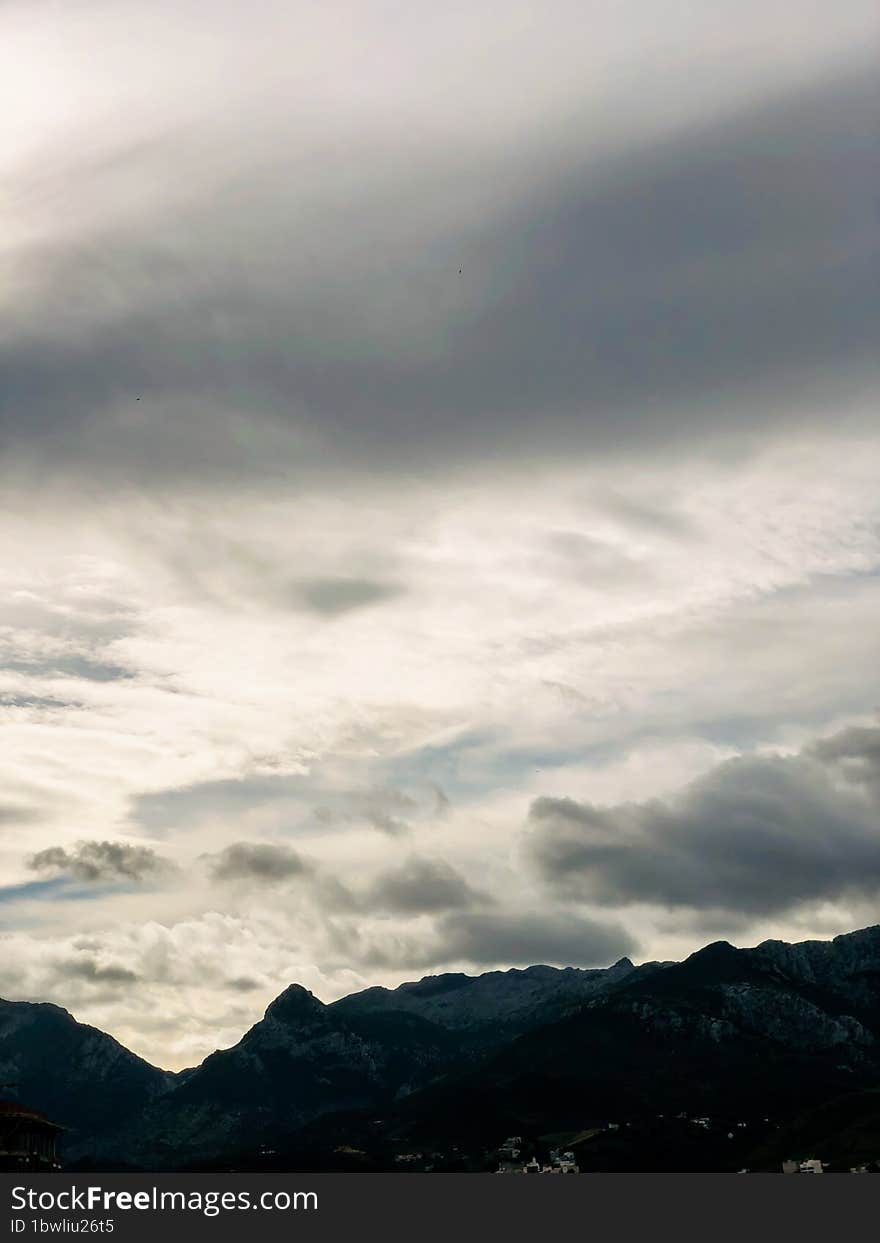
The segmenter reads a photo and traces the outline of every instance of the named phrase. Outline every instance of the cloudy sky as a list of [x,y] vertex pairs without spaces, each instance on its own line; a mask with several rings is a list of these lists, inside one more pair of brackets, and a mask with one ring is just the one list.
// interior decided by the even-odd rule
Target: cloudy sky
[[5,0],[0,7],[0,994],[60,1003],[165,1067],[185,1066],[240,1036],[281,988],[297,980],[325,999],[442,970],[679,957],[708,940],[823,937],[880,920],[880,374],[880,188],[877,0],[450,0],[446,4],[293,0]]

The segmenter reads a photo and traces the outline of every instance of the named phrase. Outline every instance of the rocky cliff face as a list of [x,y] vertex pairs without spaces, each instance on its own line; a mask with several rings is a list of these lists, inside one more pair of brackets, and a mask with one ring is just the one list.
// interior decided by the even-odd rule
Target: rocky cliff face
[[858,980],[865,975],[880,972],[880,925],[841,935],[830,941],[811,940],[793,944],[771,940],[763,942],[754,950],[744,951],[756,960],[772,963],[792,977],[807,982],[831,981],[840,986],[846,986],[848,981]]
[[793,946],[771,941],[751,950],[739,950],[723,942],[709,946],[657,977],[647,978],[608,1001],[609,1012],[632,997],[650,1011],[652,1023],[693,1021],[701,1032],[716,1042],[756,1040],[766,1042],[768,1050],[820,1056],[833,1055],[839,1065],[855,1070],[873,1067],[880,1056],[877,1021],[880,1017],[880,974],[873,967],[880,949],[880,929],[871,929],[826,943],[810,942]]
[[687,1112],[708,1114],[744,1111],[779,1116],[843,1093],[880,1084],[880,979],[873,967],[880,944],[880,927],[830,942],[740,950],[722,942],[706,947],[683,962],[642,976],[632,973],[560,1021],[542,1025],[505,1046],[477,1070],[440,1090],[428,1087],[403,1107],[415,1131],[441,1135],[453,1126],[479,1128],[485,1118],[495,1130],[500,1125],[548,1130],[577,1124],[586,1117]]
[[486,973],[476,977],[459,974],[446,974],[404,984],[393,990],[374,988],[346,997],[333,1004],[333,1009],[346,1017],[377,1013],[406,1013],[416,1015],[449,1030],[492,1044],[503,1038],[508,1039],[544,1022],[559,1017],[633,974],[645,974],[655,963],[637,969],[628,958],[623,958],[609,968],[592,970],[539,966]]
[[847,1008],[874,1026],[880,1021],[880,927],[873,927],[836,937],[830,942],[810,941],[794,944],[767,940],[749,953],[756,962],[773,966],[789,979],[801,986],[810,987]]

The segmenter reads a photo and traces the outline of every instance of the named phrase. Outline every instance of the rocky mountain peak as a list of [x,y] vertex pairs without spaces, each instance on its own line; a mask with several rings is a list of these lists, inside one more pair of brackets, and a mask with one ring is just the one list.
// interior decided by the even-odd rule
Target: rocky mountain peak
[[269,1004],[263,1019],[283,1024],[300,1024],[324,1015],[326,1006],[309,990],[295,983],[290,985]]
[[695,981],[703,978],[719,980],[727,978],[731,972],[735,974],[744,967],[744,953],[725,940],[718,940],[696,951],[687,957],[676,969],[680,977]]

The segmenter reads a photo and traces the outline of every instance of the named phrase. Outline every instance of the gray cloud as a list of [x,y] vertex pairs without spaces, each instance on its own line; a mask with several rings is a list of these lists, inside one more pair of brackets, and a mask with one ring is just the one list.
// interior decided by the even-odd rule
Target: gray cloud
[[301,583],[294,588],[295,593],[303,600],[309,609],[324,616],[331,617],[392,599],[401,594],[402,589],[398,584],[362,578],[337,577],[333,578],[320,578]]
[[402,791],[391,787],[378,787],[352,795],[353,814],[355,818],[362,817],[373,827],[391,836],[399,836],[409,832],[410,825],[402,816],[416,810],[418,806],[417,802]]
[[65,874],[77,881],[88,883],[142,882],[160,877],[174,869],[169,861],[158,855],[150,848],[109,841],[82,841],[71,850],[60,847],[47,848],[31,857],[28,864],[32,870]]
[[326,930],[333,952],[339,957],[332,960],[333,967],[416,969],[445,967],[462,961],[479,966],[522,966],[539,964],[588,966],[606,965],[625,954],[636,953],[637,945],[630,933],[617,923],[587,918],[570,907],[560,906],[539,911],[493,905],[484,909],[454,909],[438,914],[427,936],[424,928],[371,927],[363,920],[328,921]]
[[4,708],[30,710],[50,710],[65,709],[81,706],[79,701],[70,699],[62,699],[50,696],[30,695],[0,694],[0,705]]
[[103,683],[130,679],[134,677],[132,672],[117,665],[79,656],[65,656],[60,658],[23,660],[19,659],[7,659],[2,661],[2,667],[10,671],[50,676],[54,675]]
[[488,901],[487,897],[471,887],[460,873],[443,860],[411,856],[403,864],[382,874],[371,887],[366,898],[366,906],[403,914],[416,914],[457,909],[463,910]]
[[226,980],[226,986],[236,992],[245,993],[255,991],[261,987],[260,982],[252,977],[245,976],[241,976]]
[[[451,186],[477,174],[474,168],[437,165],[403,209],[396,185],[368,201],[343,204],[310,220],[308,255],[289,227],[301,211],[298,186],[285,180],[275,158],[271,180],[257,172],[166,222],[130,220],[122,232],[58,243],[21,259],[30,294],[30,329],[9,335],[0,355],[6,378],[0,426],[23,454],[171,477],[181,470],[286,472],[339,466],[361,470],[468,462],[487,453],[658,445],[691,436],[736,435],[792,415],[808,418],[820,379],[825,395],[861,392],[878,379],[874,347],[880,324],[876,249],[878,173],[871,156],[878,90],[873,69],[802,88],[691,132],[569,166],[552,176],[545,168],[517,203],[478,225],[442,226],[419,203],[436,195],[436,178]],[[74,308],[75,330],[52,321],[60,293]],[[315,608],[334,607],[332,588],[320,588]]]
[[240,778],[228,778],[138,795],[132,800],[132,820],[140,826],[155,833],[197,822],[223,812],[239,815],[250,809],[267,805],[281,804],[295,796],[301,783],[301,778],[284,775],[260,775]]
[[714,909],[761,915],[783,912],[811,901],[880,893],[880,813],[878,773],[880,729],[848,730],[804,749],[795,757],[770,756],[741,758],[720,765],[684,788],[675,799],[601,807],[564,798],[541,798],[532,803],[527,853],[543,877],[560,895],[601,904],[654,903],[673,908]]
[[438,925],[439,941],[434,955],[428,965],[463,960],[480,965],[496,964],[529,965],[538,964],[588,966],[605,965],[625,954],[635,953],[637,947],[629,934],[619,926],[591,920],[568,911],[542,913],[480,912],[460,912],[444,917]]
[[[314,815],[321,824],[330,825],[338,822],[355,824],[364,822],[391,837],[404,836],[410,832],[412,826],[405,817],[419,810],[419,802],[399,788],[387,785],[345,791],[335,795],[333,801],[318,805],[314,810]],[[443,805],[436,797],[434,814],[443,814]]]
[[[318,794],[323,801],[312,805],[310,814],[323,826],[352,826],[366,824],[392,837],[403,836],[411,830],[407,816],[422,811],[419,801],[397,787],[386,785],[349,789],[316,786],[299,774],[263,775],[207,782],[135,796],[132,805],[132,819],[139,826],[157,834],[219,814],[239,814],[256,809],[272,808],[292,824],[305,817],[309,801]],[[445,806],[435,794],[433,814],[442,814]]]
[[140,979],[137,973],[118,965],[111,964],[102,966],[95,959],[87,957],[78,957],[56,962],[53,966],[54,973],[62,980],[82,980],[91,983],[113,985],[125,985],[137,983]]
[[434,816],[440,819],[447,817],[450,813],[452,809],[452,802],[442,787],[436,783],[432,783],[431,787],[435,795],[433,811]]
[[820,740],[807,749],[807,753],[836,769],[844,779],[850,783],[867,787],[880,802],[880,728],[870,727],[849,727],[828,738]]
[[306,861],[296,852],[288,847],[264,843],[238,842],[207,858],[210,874],[215,881],[222,882],[252,881],[262,884],[276,884],[291,878],[311,875],[313,871],[312,865]]
[[214,883],[233,885],[239,888],[278,886],[294,880],[305,886],[299,891],[309,898],[321,911],[350,912],[358,909],[358,901],[348,888],[335,876],[287,846],[267,843],[241,841],[232,844],[215,854],[203,855],[201,859]]
[[35,823],[44,818],[42,814],[35,809],[14,804],[0,804],[0,826]]

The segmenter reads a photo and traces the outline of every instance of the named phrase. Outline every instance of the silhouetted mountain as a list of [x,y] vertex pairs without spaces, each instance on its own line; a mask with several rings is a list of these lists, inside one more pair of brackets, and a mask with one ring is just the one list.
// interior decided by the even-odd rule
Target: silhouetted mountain
[[107,1138],[104,1151],[123,1152],[150,1165],[198,1160],[287,1133],[326,1111],[372,1109],[409,1090],[413,1082],[424,1083],[433,1071],[451,1059],[455,1050],[444,1030],[414,1015],[367,1014],[347,1020],[298,985],[291,985],[267,1009],[264,1017],[233,1048],[212,1054],[179,1084],[173,1094],[157,1101],[122,1130]]
[[46,1003],[0,1001],[0,1082],[14,1084],[6,1093],[39,1110],[67,1129],[61,1144],[68,1154],[86,1151],[92,1142],[125,1114],[136,1115],[146,1103],[168,1091],[175,1084],[175,1076],[143,1061],[108,1035],[92,1027],[77,1023],[65,1009]]
[[327,1006],[298,985],[292,985],[269,1006],[264,1017],[231,1049],[216,1053],[181,1078],[172,1096],[157,1102],[134,1122],[104,1140],[104,1152],[121,1152],[150,1164],[204,1159],[214,1152],[236,1150],[259,1137],[270,1143],[325,1113],[357,1110],[380,1111],[446,1072],[476,1064],[485,1053],[626,978],[644,972],[625,959],[606,970],[586,971],[541,967],[469,977],[461,975],[435,976],[394,990],[370,989]]
[[[104,1035],[79,1025],[57,1007],[7,1003],[0,1015],[0,1075],[22,1081],[21,1096],[95,1140],[98,1162],[174,1168],[230,1162],[255,1168],[261,1149],[306,1167],[381,1168],[403,1144],[456,1152],[448,1168],[469,1168],[461,1147],[490,1148],[506,1133],[537,1135],[602,1127],[611,1118],[631,1121],[629,1138],[610,1133],[592,1148],[611,1169],[647,1159],[659,1119],[683,1118],[664,1140],[672,1163],[701,1151],[709,1169],[727,1153],[741,1155],[758,1132],[836,1099],[880,1088],[880,926],[824,942],[768,942],[746,951],[718,941],[678,964],[634,965],[625,959],[603,972],[535,967],[524,970],[432,977],[394,989],[370,989],[327,1006],[297,984],[285,990],[241,1041],[175,1078],[146,1065]],[[702,1146],[687,1128],[695,1115],[728,1120],[737,1137],[729,1142],[725,1121]],[[859,1141],[864,1147],[876,1113],[871,1095]]]

